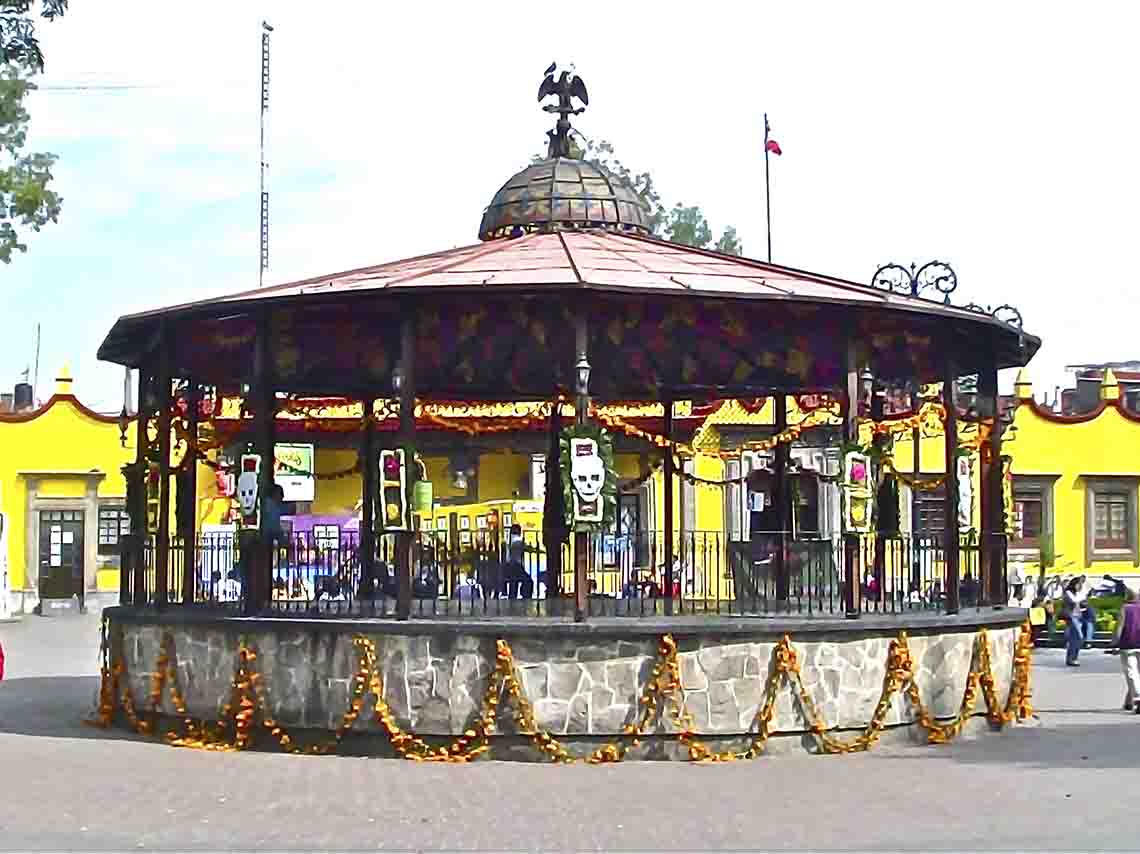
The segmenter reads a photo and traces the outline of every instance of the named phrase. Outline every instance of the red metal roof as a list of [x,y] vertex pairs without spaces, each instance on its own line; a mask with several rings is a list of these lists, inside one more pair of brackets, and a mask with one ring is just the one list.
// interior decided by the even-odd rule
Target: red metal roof
[[971,311],[898,294],[855,282],[681,245],[643,236],[594,229],[533,234],[514,239],[504,239],[388,263],[235,293],[200,303],[217,305],[304,296],[376,291],[464,288],[496,288],[523,287],[586,288],[607,291],[864,304],[869,307],[911,308],[978,321],[989,318]]

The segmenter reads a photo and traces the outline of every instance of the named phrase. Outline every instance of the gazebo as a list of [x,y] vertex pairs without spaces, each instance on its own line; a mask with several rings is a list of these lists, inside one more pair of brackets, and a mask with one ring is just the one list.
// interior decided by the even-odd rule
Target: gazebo
[[[108,614],[120,633],[118,657],[138,672],[151,652],[170,662],[174,643],[186,641],[199,695],[185,703],[205,717],[222,686],[212,656],[238,631],[243,639],[238,680],[249,679],[252,637],[267,651],[266,678],[289,698],[265,727],[326,726],[350,653],[322,652],[321,637],[340,649],[353,631],[358,652],[378,633],[391,647],[389,658],[361,651],[361,674],[386,672],[409,686],[383,714],[377,685],[377,718],[402,753],[391,719],[440,735],[464,732],[456,752],[490,724],[466,731],[478,680],[493,670],[516,699],[533,689],[546,699],[518,719],[532,731],[603,735],[644,730],[621,722],[645,685],[664,691],[663,673],[678,674],[667,690],[726,691],[734,697],[761,677],[748,663],[769,640],[774,678],[794,670],[787,632],[802,631],[839,646],[840,664],[868,632],[885,650],[895,631],[910,629],[943,658],[956,648],[952,674],[923,670],[922,684],[950,685],[998,663],[1022,668],[1013,639],[1021,615],[1007,610],[998,370],[1024,365],[1041,345],[1009,311],[950,304],[957,279],[947,264],[881,268],[870,285],[662,241],[649,232],[647,213],[632,190],[597,166],[571,157],[569,117],[586,92],[579,78],[548,76],[539,95],[558,97],[548,156],[508,179],[484,210],[475,245],[122,317],[101,344],[99,358],[139,370],[138,455],[128,473],[132,535],[124,544],[122,605]],[[545,607],[498,609],[490,622],[444,608],[435,621],[412,613],[414,567],[422,554],[414,513],[421,471],[414,461],[425,428],[450,429],[434,408],[498,404],[526,403],[528,415],[504,422],[545,430],[547,487],[542,537],[547,556]],[[716,401],[758,402],[775,399],[771,465],[762,472],[771,500],[773,594],[726,616],[674,592],[674,479],[678,456],[695,450],[676,434],[676,403],[707,413]],[[270,587],[283,553],[264,524],[280,413],[307,399],[331,399],[358,405],[361,494],[360,586],[348,611],[332,615],[314,607],[277,620]],[[886,538],[875,533],[875,476],[887,477],[890,436],[939,419],[945,435],[945,525],[936,560],[940,598],[934,611],[865,615],[863,578],[879,576],[888,559]],[[606,621],[613,611],[592,611],[589,581],[596,540],[612,517],[612,433],[655,450],[664,474],[664,582],[644,620]],[[241,397],[240,421],[254,438],[241,470],[244,623],[197,600],[195,522],[171,487],[177,468],[191,496],[195,467],[218,399]],[[802,472],[791,465],[787,399],[822,399],[841,425],[843,525],[838,552],[838,603],[825,604],[792,575],[789,494]],[[961,615],[959,500],[955,468],[961,419],[978,423],[980,531],[975,550],[983,610]],[[383,551],[395,561],[395,612],[372,610],[374,569]],[[857,702],[836,695],[833,726],[855,726],[878,689],[863,685]],[[543,682],[515,681],[508,637],[527,640],[523,671],[543,668]],[[709,731],[736,738],[746,713],[743,705],[727,718],[696,720]],[[682,657],[699,655],[709,685],[686,689]],[[633,423],[612,413],[645,404],[660,405],[660,418]],[[924,714],[878,709],[876,719],[933,726]],[[975,380],[968,408],[956,396],[964,377]],[[636,669],[656,655],[662,663],[650,681]],[[812,615],[792,614],[791,598],[806,595]],[[909,412],[886,413],[886,399],[909,401]],[[413,675],[428,673],[433,687],[416,694]],[[318,644],[302,655],[287,651],[307,638]],[[919,397],[931,384],[941,384],[940,401]],[[740,616],[783,615],[775,623],[749,621]],[[1025,688],[1016,673],[1009,703]],[[729,635],[753,638],[738,651]],[[986,628],[1001,638],[991,653]]]
[[[884,267],[870,285],[666,242],[648,233],[646,211],[632,190],[590,163],[569,158],[570,82],[561,81],[546,92],[559,96],[560,121],[551,135],[549,157],[512,176],[495,195],[479,223],[480,244],[122,317],[100,347],[99,358],[139,369],[139,435],[154,438],[140,444],[130,505],[136,533],[146,531],[145,476],[158,500],[149,551],[137,536],[123,565],[141,568],[144,552],[153,554],[154,590],[132,592],[161,605],[180,596],[170,588],[171,553],[181,548],[189,567],[194,531],[171,531],[171,427],[180,425],[195,455],[203,396],[241,393],[260,459],[272,460],[276,415],[291,396],[333,396],[362,403],[363,564],[366,578],[376,553],[375,532],[389,531],[400,541],[398,613],[409,614],[413,531],[407,520],[377,520],[377,455],[385,446],[415,452],[415,403],[575,400],[578,421],[588,421],[592,404],[657,401],[664,406],[664,430],[648,439],[673,451],[673,402],[775,397],[780,420],[786,394],[824,394],[842,403],[845,443],[854,443],[868,376],[878,389],[942,382],[948,472],[957,454],[955,388],[963,375],[977,377],[975,417],[996,424],[997,370],[1024,365],[1040,345],[1038,339],[982,308],[949,304],[957,279],[947,266],[936,262],[918,271]],[[1004,581],[1000,430],[994,427],[983,459],[981,572],[996,603]],[[945,557],[947,609],[957,611],[959,535],[955,479],[947,478]],[[575,536],[577,615],[584,618],[588,538],[582,531]],[[252,574],[244,603],[253,614],[269,605],[269,571]],[[665,519],[672,518],[675,453],[663,454]],[[399,408],[398,440],[375,434],[377,412]],[[777,447],[774,494],[782,507],[788,448]],[[844,551],[844,578],[857,579],[858,544],[852,531]],[[845,584],[845,611],[858,614],[859,584]],[[260,466],[258,489],[264,497],[272,484],[272,466]],[[663,528],[666,572],[675,552],[669,523]],[[550,520],[547,542],[566,537],[560,520]],[[881,415],[872,393],[864,415]],[[182,600],[194,596],[187,571]],[[787,598],[786,580],[778,583],[777,600]],[[553,445],[547,471],[558,470]],[[944,299],[924,298],[927,286]]]

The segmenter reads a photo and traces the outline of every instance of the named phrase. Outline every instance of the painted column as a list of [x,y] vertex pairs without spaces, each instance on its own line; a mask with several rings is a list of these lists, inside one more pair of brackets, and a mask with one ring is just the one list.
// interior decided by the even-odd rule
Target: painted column
[[418,474],[414,459],[416,382],[415,374],[416,340],[415,317],[411,306],[405,306],[401,323],[401,343],[399,403],[399,441],[405,452],[406,482],[406,503],[409,510],[408,530],[397,534],[396,564],[397,582],[397,618],[408,619],[411,611],[413,563],[412,554],[415,535],[411,523],[412,491]]
[[946,475],[944,512],[945,516],[945,533],[944,560],[946,580],[946,614],[957,614],[960,607],[960,573],[959,556],[960,538],[958,512],[959,494],[956,470],[958,443],[958,433],[955,388],[957,372],[953,359],[948,356],[944,365],[942,396],[946,414],[944,428],[945,468]]
[[359,547],[362,572],[360,595],[366,597],[375,596],[375,562],[376,554],[374,530],[377,482],[375,443],[375,399],[367,396],[362,402],[364,426],[359,453],[361,463],[362,499],[362,508]]
[[[588,600],[588,573],[590,553],[590,536],[587,530],[579,530],[580,526],[576,525],[574,538],[575,582],[575,621],[580,622],[586,620]],[[576,424],[580,426],[587,423],[590,403],[588,387],[588,376],[585,384],[577,374],[579,364],[588,364],[588,333],[587,320],[584,313],[578,313],[575,330],[577,359],[574,371],[577,393],[575,410]]]
[[[883,478],[883,465],[878,465],[876,473],[874,499],[876,510],[876,526],[874,544],[873,575],[876,581],[878,604],[882,609],[886,601],[886,541],[882,529],[879,501],[880,489]],[[873,423],[879,423],[884,418],[885,396],[885,389],[873,382],[870,391],[870,415]],[[884,449],[890,440],[888,436],[873,435],[871,444],[877,444]]]
[[[790,581],[787,556],[789,530],[789,510],[790,496],[787,481],[787,470],[790,459],[790,443],[782,442],[775,447],[773,500],[775,508],[778,527],[777,547],[775,559],[776,600],[781,603],[787,603],[790,597]],[[774,430],[777,435],[787,430],[787,395],[781,393],[774,396],[775,416]]]
[[996,367],[990,367],[979,374],[979,414],[984,424],[988,421],[990,430],[987,441],[979,450],[980,467],[979,478],[980,495],[979,502],[981,536],[979,546],[982,583],[990,604],[996,608],[1004,607],[1007,601],[1006,584],[1004,521],[1004,509],[1002,479],[1000,406]]
[[146,601],[144,555],[144,544],[147,537],[146,500],[145,496],[147,468],[148,419],[147,387],[150,381],[149,367],[139,367],[137,378],[137,409],[135,425],[136,455],[134,463],[124,466],[127,496],[127,509],[130,519],[130,534],[121,540],[121,581],[120,604],[133,604],[141,607]]
[[169,330],[164,321],[160,326],[157,379],[157,423],[159,454],[158,464],[160,489],[159,495],[154,603],[159,610],[167,604],[169,593],[170,545],[170,507],[172,495],[172,482],[170,466],[171,442],[171,382]]
[[[844,608],[846,617],[850,619],[859,619],[861,608],[861,576],[859,538],[858,533],[845,530],[843,534]],[[845,409],[843,418],[842,437],[845,444],[855,441],[858,434],[857,427],[858,407],[860,395],[860,385],[855,342],[849,339],[846,350]],[[845,521],[848,514],[844,512]]]
[[674,583],[673,572],[675,549],[673,524],[674,509],[675,452],[672,446],[674,419],[674,401],[670,394],[663,399],[664,415],[664,437],[670,443],[665,450],[663,469],[663,513],[664,517],[663,534],[664,568],[663,589],[665,614],[672,615],[674,608]]
[[187,380],[187,446],[184,461],[185,470],[181,485],[187,494],[179,496],[179,503],[187,502],[189,509],[181,532],[183,552],[182,602],[187,605],[192,604],[194,600],[197,571],[196,563],[197,501],[197,449],[199,414],[201,398],[200,387],[191,379]]
[[556,394],[551,409],[545,469],[545,487],[543,517],[543,537],[546,554],[546,598],[552,600],[559,599],[562,569],[562,547],[565,540],[565,511],[560,470],[561,398]]
[[246,563],[245,596],[245,609],[247,614],[256,614],[269,606],[271,597],[271,549],[262,533],[265,525],[264,504],[274,483],[274,460],[276,399],[272,366],[269,313],[264,309],[257,318],[253,383],[255,451],[260,458],[258,473],[258,514],[259,530],[243,533],[241,548],[250,555],[248,561],[244,553],[242,559]]

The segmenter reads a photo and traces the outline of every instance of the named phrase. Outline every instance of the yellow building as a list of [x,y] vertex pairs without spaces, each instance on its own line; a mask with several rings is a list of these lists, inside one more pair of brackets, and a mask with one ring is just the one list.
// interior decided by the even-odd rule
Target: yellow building
[[1057,574],[1137,575],[1140,560],[1137,504],[1140,481],[1140,414],[1125,407],[1114,372],[1106,370],[1100,388],[1100,404],[1087,413],[1062,416],[1035,402],[1028,374],[1023,368],[1015,389],[1016,404],[1013,439],[1007,446],[1012,459],[1013,519],[1009,555],[1036,562],[1040,553]]
[[26,412],[0,414],[0,512],[4,513],[10,607],[16,613],[32,611],[42,600],[57,600],[60,605],[98,591],[118,590],[119,532],[128,530],[125,502],[125,483],[120,467],[136,455],[133,432],[128,433],[126,447],[121,443],[118,418],[92,412],[73,395],[71,374],[65,368],[57,379],[54,395],[40,407]]

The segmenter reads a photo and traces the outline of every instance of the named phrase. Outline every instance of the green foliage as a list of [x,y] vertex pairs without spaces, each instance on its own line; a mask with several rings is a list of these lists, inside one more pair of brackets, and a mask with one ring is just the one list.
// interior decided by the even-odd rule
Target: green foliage
[[62,202],[61,197],[49,188],[56,156],[49,153],[24,153],[29,115],[24,104],[25,96],[36,87],[17,66],[7,65],[0,74],[0,148],[4,155],[5,166],[0,169],[0,260],[10,264],[13,251],[26,252],[26,244],[19,239],[21,230],[30,229],[37,232],[48,222],[57,222]]
[[[640,199],[648,213],[648,225],[652,234],[670,241],[698,248],[708,248],[713,239],[709,225],[699,206],[685,206],[679,203],[670,209],[666,208],[653,177],[648,171],[638,172],[631,169],[616,157],[613,145],[607,141],[596,142],[580,135],[571,134],[571,158],[583,160],[630,187]],[[728,226],[713,247],[717,251],[739,256],[744,251],[735,227]],[[545,155],[534,155],[531,162],[536,163],[547,159]]]
[[679,243],[697,248],[706,248],[712,240],[712,234],[708,223],[698,206],[686,206],[679,203],[670,211],[665,229],[666,235],[671,242]]
[[729,255],[740,256],[743,254],[743,246],[741,241],[738,236],[736,229],[732,226],[728,226],[716,243],[715,247],[716,251]]
[[[36,36],[33,10],[37,5],[35,0],[0,0],[0,60],[6,65],[12,65],[41,71],[44,66],[44,58]],[[38,5],[40,18],[51,20],[64,15],[68,5],[68,0],[40,0]]]
[[1040,565],[1043,570],[1053,567],[1056,559],[1054,543],[1052,537],[1043,534],[1040,539],[1039,552],[1039,559]]

